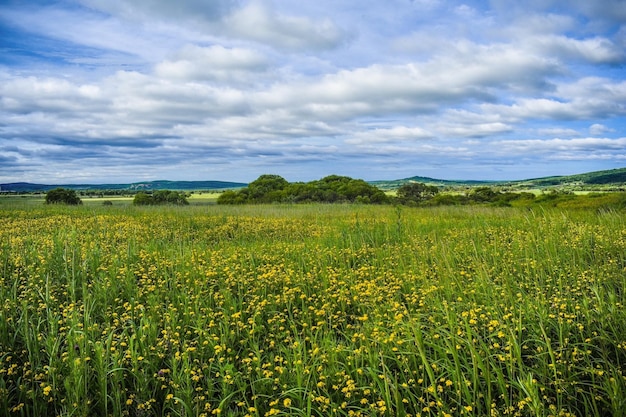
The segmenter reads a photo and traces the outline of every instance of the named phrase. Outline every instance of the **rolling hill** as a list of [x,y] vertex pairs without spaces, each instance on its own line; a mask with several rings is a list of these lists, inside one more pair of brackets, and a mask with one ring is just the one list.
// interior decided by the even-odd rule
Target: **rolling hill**
[[[413,182],[419,182],[440,187],[457,187],[490,186],[508,187],[518,189],[555,188],[566,188],[596,190],[603,189],[626,189],[626,168],[598,171],[566,176],[556,176],[528,179],[516,181],[484,181],[462,180],[446,180],[417,176],[395,180],[368,181],[369,183],[385,190],[394,190],[406,183]],[[57,187],[69,188],[79,191],[95,191],[114,190],[137,191],[163,190],[165,189],[182,191],[205,190],[220,190],[241,188],[248,185],[244,183],[219,181],[178,181],[158,180],[156,181],[139,182],[128,184],[72,184],[58,185],[36,184],[23,182],[0,184],[0,191],[16,193],[45,192]]]
[[381,188],[387,190],[391,190],[396,189],[406,183],[413,182],[419,182],[440,187],[496,186],[523,189],[548,188],[568,188],[591,189],[614,188],[626,189],[626,168],[620,168],[609,170],[597,171],[566,176],[555,176],[529,179],[514,181],[477,181],[455,180],[444,180],[418,176],[411,177],[403,179],[386,181],[375,181],[369,182]]
[[248,184],[243,183],[219,181],[176,181],[158,180],[156,181],[141,182],[128,184],[63,184],[57,185],[28,183],[24,182],[0,184],[0,190],[4,192],[22,193],[35,192],[45,192],[55,188],[60,187],[81,191],[128,190],[128,191],[153,190],[164,190],[164,189],[181,191],[204,190],[217,190],[241,188]]

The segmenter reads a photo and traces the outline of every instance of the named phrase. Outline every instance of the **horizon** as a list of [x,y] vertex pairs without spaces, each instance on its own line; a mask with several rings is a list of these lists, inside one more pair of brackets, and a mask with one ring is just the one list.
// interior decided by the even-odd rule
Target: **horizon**
[[554,0],[522,4],[511,0],[469,1],[410,0],[295,3],[284,0],[219,0],[211,2],[156,0],[34,0],[29,2],[7,0],[0,7],[0,183],[26,182],[44,184],[114,184],[143,182],[166,177],[170,181],[224,181],[249,183],[262,174],[273,173],[293,182],[314,180],[333,174],[373,181],[388,181],[419,176],[450,181],[515,181],[623,168],[626,160],[626,3],[619,0]]
[[[19,183],[27,184],[49,186],[56,186],[69,185],[73,186],[84,185],[115,185],[126,184],[131,185],[144,183],[165,182],[212,182],[235,183],[248,184],[259,177],[247,181],[231,181],[219,179],[185,180],[180,180],[160,179],[136,181],[91,183],[85,182],[49,183],[34,181],[36,182],[17,181],[0,183],[0,185],[21,184]],[[497,180],[468,179],[452,178],[454,179],[430,177],[419,175],[414,175],[402,178],[386,179],[376,179],[368,180],[358,177],[350,177],[356,179],[361,179],[370,182],[400,181],[417,177],[420,178],[430,179],[435,181],[458,182],[520,182],[534,180],[538,180],[553,177],[565,177],[573,175],[580,175],[591,174],[597,172],[609,171],[613,170],[626,169],[626,166],[607,170],[580,172],[572,174],[562,175],[552,175],[544,177],[529,177],[504,180],[506,179]],[[309,181],[319,180],[327,176],[339,174],[330,174],[310,180]],[[293,181],[288,178],[284,178],[291,183],[301,181]],[[269,173],[269,175],[279,175]]]

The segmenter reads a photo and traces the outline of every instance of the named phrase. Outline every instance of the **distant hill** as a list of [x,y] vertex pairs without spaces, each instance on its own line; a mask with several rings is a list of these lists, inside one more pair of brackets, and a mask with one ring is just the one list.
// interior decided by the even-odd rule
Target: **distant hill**
[[[594,189],[626,189],[626,168],[591,172],[566,176],[556,176],[528,179],[516,181],[486,181],[464,180],[446,180],[417,176],[395,180],[368,181],[368,183],[384,190],[394,190],[406,183],[417,182],[443,187],[499,186],[520,189],[547,188]],[[180,191],[236,189],[246,187],[246,183],[218,181],[179,181],[157,180],[155,181],[139,182],[128,184],[72,184],[58,185],[36,184],[23,182],[0,184],[0,192],[24,193],[29,192],[45,192],[58,187],[73,189],[79,191],[119,190],[123,191],[156,190],[176,190]]]
[[621,168],[617,169],[592,172],[566,176],[555,176],[524,180],[515,182],[519,185],[542,187],[560,185],[560,186],[569,185],[581,185],[594,186],[603,185],[626,186],[626,168]]
[[61,184],[57,185],[47,184],[36,184],[23,182],[0,184],[0,191],[20,193],[27,192],[45,192],[55,188],[60,187],[81,191],[94,190],[94,191],[115,190],[127,190],[131,191],[140,190],[162,190],[166,189],[171,190],[185,191],[198,190],[212,190],[231,189],[245,187],[246,183],[215,181],[176,181],[158,180],[126,184]]
[[504,186],[522,189],[562,187],[576,187],[586,189],[597,189],[609,187],[616,188],[626,188],[626,168],[621,168],[610,170],[598,171],[566,176],[555,176],[521,180],[517,181],[484,181],[444,180],[418,176],[403,179],[386,181],[371,181],[370,183],[377,186],[382,189],[389,190],[397,189],[405,183],[414,182],[418,182],[441,187],[478,186]]
[[396,180],[388,180],[370,181],[369,183],[378,187],[384,190],[391,190],[396,189],[406,183],[416,182],[441,187],[448,186],[452,187],[457,186],[478,186],[483,185],[487,186],[499,183],[495,181],[461,180],[445,180],[419,176],[412,177]]

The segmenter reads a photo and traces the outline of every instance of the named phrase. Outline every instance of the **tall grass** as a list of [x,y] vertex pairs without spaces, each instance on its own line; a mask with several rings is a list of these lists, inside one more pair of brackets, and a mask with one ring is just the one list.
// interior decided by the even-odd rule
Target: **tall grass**
[[349,205],[152,208],[118,207],[42,207],[26,205],[0,211],[0,414],[27,416],[55,415],[170,416],[250,415],[425,416],[595,416],[626,415],[626,313],[624,309],[626,274],[626,215],[620,212],[574,211],[471,207],[418,209]]

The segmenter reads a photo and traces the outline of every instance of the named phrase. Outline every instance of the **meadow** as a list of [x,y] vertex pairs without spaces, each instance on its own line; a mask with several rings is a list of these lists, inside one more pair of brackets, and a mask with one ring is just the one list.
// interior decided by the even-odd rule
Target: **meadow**
[[618,416],[626,415],[626,211],[465,206],[422,208],[358,205],[297,205],[150,207],[85,205],[77,207],[48,206],[16,202],[0,205],[0,415],[15,416]]

